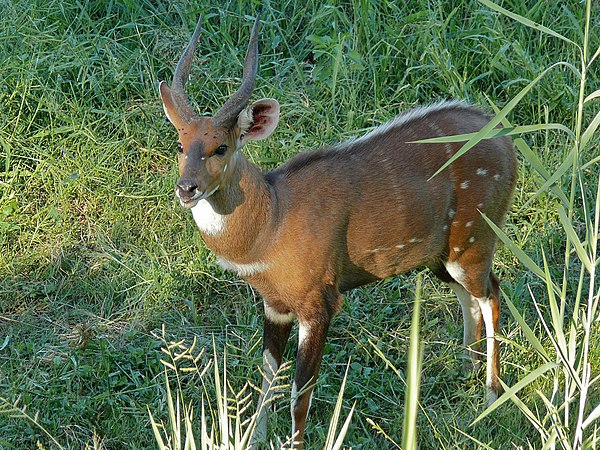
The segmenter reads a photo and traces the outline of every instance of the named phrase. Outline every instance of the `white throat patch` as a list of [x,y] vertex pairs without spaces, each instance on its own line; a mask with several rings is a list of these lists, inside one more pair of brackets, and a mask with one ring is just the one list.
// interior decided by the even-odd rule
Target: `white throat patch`
[[191,210],[195,221],[200,230],[207,235],[215,236],[221,234],[225,227],[225,216],[221,215],[214,211],[211,204],[206,199],[199,201]]

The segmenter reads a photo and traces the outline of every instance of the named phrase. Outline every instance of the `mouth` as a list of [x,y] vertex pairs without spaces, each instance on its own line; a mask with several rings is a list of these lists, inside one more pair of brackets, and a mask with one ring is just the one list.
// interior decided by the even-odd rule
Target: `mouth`
[[199,202],[208,198],[214,194],[218,190],[220,186],[217,186],[212,190],[208,192],[198,192],[193,196],[189,198],[182,198],[178,190],[176,190],[176,196],[180,202],[183,208],[190,209],[196,206]]

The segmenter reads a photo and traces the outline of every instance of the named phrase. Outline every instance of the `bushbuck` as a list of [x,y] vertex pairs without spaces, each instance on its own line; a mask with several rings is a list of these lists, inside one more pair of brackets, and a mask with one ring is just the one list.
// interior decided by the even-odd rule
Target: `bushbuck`
[[[477,132],[490,121],[481,110],[458,101],[440,102],[410,110],[361,137],[321,149],[300,153],[266,175],[240,151],[247,142],[269,137],[279,122],[280,106],[275,99],[264,98],[249,104],[258,69],[258,17],[251,31],[240,87],[212,117],[196,115],[184,90],[201,28],[201,18],[174,72],[171,87],[161,81],[159,89],[166,117],[177,128],[179,177],[175,193],[182,206],[190,209],[206,245],[218,256],[219,265],[238,274],[262,295],[265,315],[263,341],[264,389],[279,366],[294,320],[299,323],[297,356],[291,403],[292,427],[296,449],[302,448],[307,414],[320,366],[328,327],[343,303],[341,293],[376,280],[392,277],[426,265],[457,294],[464,318],[464,345],[467,358],[477,365],[482,326],[485,330],[487,362],[486,380],[488,401],[493,402],[501,390],[499,348],[495,337],[499,321],[499,284],[490,267],[498,238],[482,217],[482,213],[500,227],[511,202],[517,175],[517,162],[511,140],[505,137],[483,140],[432,179],[432,175],[460,149],[463,143],[418,144],[413,141],[435,137]],[[259,418],[259,439],[266,433],[266,417]],[[266,403],[268,395],[263,394],[259,402]]]

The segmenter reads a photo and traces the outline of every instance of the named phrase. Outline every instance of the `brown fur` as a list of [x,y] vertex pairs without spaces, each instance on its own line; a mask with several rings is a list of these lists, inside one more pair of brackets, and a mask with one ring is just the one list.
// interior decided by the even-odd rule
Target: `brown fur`
[[[497,238],[482,217],[483,213],[500,227],[510,204],[517,177],[517,161],[509,138],[483,140],[438,175],[431,177],[463,144],[418,144],[410,142],[427,138],[477,132],[488,123],[488,117],[476,108],[459,103],[443,103],[407,112],[381,128],[357,140],[301,154],[265,175],[239,151],[247,141],[268,138],[279,120],[279,104],[267,98],[242,109],[250,93],[227,102],[227,110],[242,111],[236,123],[217,125],[212,118],[194,116],[181,85],[176,91],[161,82],[160,91],[167,117],[178,130],[180,146],[177,194],[183,205],[192,209],[206,245],[218,255],[223,266],[235,270],[260,292],[265,302],[264,347],[266,376],[280,364],[294,316],[301,326],[294,389],[301,393],[293,400],[292,413],[297,449],[301,448],[312,389],[318,375],[328,327],[342,304],[342,292],[376,280],[397,275],[425,265],[457,291],[465,314],[465,344],[468,356],[474,356],[486,319],[488,397],[492,401],[501,389],[499,379],[500,363],[498,341],[494,338],[499,326],[499,284],[491,269]],[[256,70],[256,22],[254,26],[243,86],[253,86]],[[189,51],[178,65],[189,71]],[[187,72],[173,78],[186,80]]]

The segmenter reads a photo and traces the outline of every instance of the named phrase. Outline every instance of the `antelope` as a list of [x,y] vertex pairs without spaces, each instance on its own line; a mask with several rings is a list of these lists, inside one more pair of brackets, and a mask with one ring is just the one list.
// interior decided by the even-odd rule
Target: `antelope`
[[[217,255],[220,266],[238,274],[260,293],[264,303],[263,358],[263,391],[279,366],[294,320],[299,324],[296,366],[292,390],[291,413],[295,449],[301,449],[314,385],[320,369],[326,335],[331,322],[342,305],[342,293],[359,286],[426,266],[455,292],[461,306],[464,322],[463,342],[467,361],[477,367],[482,330],[485,326],[487,400],[492,403],[501,391],[499,345],[495,336],[499,326],[499,281],[490,268],[498,239],[482,214],[501,227],[512,199],[517,175],[517,162],[511,140],[505,137],[482,141],[432,179],[432,175],[459,150],[463,143],[420,144],[413,142],[427,138],[477,132],[490,121],[478,108],[456,101],[446,101],[410,110],[359,138],[325,148],[300,153],[266,175],[240,151],[247,142],[267,139],[279,123],[280,107],[276,99],[264,98],[248,104],[254,88],[258,67],[258,18],[254,22],[244,63],[241,86],[212,117],[196,115],[184,89],[201,29],[201,18],[176,67],[170,87],[163,80],[158,87],[167,118],[178,131],[178,179],[175,192],[182,206],[190,210],[206,245]],[[265,439],[266,419],[262,413],[258,423],[257,439]],[[263,392],[258,404],[265,404],[269,395]]]

